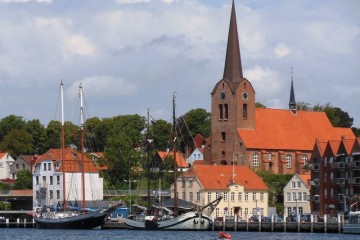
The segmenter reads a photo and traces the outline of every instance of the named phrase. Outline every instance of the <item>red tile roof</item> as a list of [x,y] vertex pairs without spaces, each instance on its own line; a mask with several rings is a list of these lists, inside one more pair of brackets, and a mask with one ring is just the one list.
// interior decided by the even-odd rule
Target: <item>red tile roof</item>
[[355,136],[350,128],[334,128],[324,112],[319,112],[297,111],[297,114],[292,114],[292,112],[288,110],[261,108],[257,108],[255,112],[255,117],[256,129],[238,129],[239,134],[244,143],[247,148],[268,149],[284,149],[303,150],[312,151],[316,138],[320,141],[326,141],[330,139],[341,139],[341,137],[348,139],[355,139]]
[[32,196],[33,194],[33,190],[31,189],[24,189],[22,190],[12,190],[10,191],[10,195],[15,196]]
[[[81,162],[81,153],[69,147],[66,147],[63,152],[65,165],[61,165],[62,167],[65,166],[65,172],[81,172],[80,164]],[[36,160],[36,164],[48,160],[50,160],[54,162],[59,161],[61,161],[62,157],[61,156],[61,149],[50,149],[50,150],[41,156]],[[84,172],[89,173],[97,173],[98,171],[91,160],[90,161],[84,153]],[[62,169],[61,168],[56,171],[62,171]]]
[[267,191],[268,189],[267,185],[264,182],[261,177],[260,177],[247,167],[245,166],[216,165],[210,165],[194,164],[191,168],[184,173],[183,176],[196,177],[199,181],[204,189],[211,190],[223,190],[228,189],[228,185],[232,184],[233,174],[233,169],[235,174],[234,177],[234,182],[242,186],[247,190],[263,190]]
[[311,175],[309,174],[298,174],[299,178],[306,184],[309,189],[310,187],[311,186],[309,181],[311,180]]
[[[187,164],[182,153],[181,152],[177,152],[176,155],[176,159],[177,167],[182,168],[186,168],[187,166]],[[158,151],[158,154],[162,160],[163,161],[168,157],[173,157],[174,154],[171,151],[169,152]]]
[[37,155],[20,155],[19,157],[29,164],[30,166],[31,164],[31,160],[33,160],[33,158]]

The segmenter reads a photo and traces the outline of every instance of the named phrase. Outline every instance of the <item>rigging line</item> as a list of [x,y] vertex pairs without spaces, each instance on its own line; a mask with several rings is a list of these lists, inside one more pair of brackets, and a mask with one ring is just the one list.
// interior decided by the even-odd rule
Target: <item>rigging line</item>
[[[188,131],[191,138],[193,142],[193,143],[197,144],[194,142],[194,139],[192,135],[190,130],[189,129],[184,117],[182,115],[181,118],[182,118],[185,125],[187,131]],[[198,146],[194,146],[192,147],[198,148]]]

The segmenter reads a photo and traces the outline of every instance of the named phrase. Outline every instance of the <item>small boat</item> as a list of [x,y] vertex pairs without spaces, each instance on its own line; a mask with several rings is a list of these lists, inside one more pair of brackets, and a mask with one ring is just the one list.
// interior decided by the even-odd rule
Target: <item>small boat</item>
[[[347,223],[344,223],[343,226],[343,233],[348,234],[360,234],[360,211],[350,211],[349,213],[349,217]],[[358,204],[358,201],[350,206],[350,208]]]
[[231,235],[223,231],[222,231],[220,232],[219,233],[219,238],[224,239],[231,239]]

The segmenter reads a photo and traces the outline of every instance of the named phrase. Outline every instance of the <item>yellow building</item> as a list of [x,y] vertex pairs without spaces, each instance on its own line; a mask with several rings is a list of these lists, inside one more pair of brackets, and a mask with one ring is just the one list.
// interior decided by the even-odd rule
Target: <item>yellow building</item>
[[214,200],[222,194],[223,198],[216,208],[210,215],[215,218],[226,216],[236,216],[243,221],[253,215],[268,215],[268,188],[261,178],[252,171],[246,166],[211,165],[194,164],[190,169],[177,178],[177,192],[178,198],[200,206],[204,206]]

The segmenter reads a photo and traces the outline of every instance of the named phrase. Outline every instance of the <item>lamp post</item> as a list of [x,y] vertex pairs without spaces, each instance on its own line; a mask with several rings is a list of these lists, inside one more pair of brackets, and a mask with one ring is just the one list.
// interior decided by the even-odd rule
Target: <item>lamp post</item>
[[129,213],[131,213],[131,183],[133,182],[134,183],[138,181],[136,180],[131,181],[129,177],[129,180],[124,180],[124,182],[128,182],[129,184],[129,188],[128,192],[129,198]]
[[296,211],[295,212],[296,216],[296,220],[299,221],[298,210],[298,201],[297,200],[299,199],[295,198],[296,206]]

